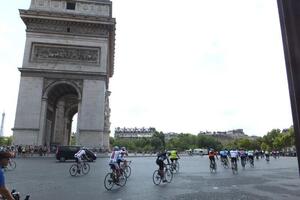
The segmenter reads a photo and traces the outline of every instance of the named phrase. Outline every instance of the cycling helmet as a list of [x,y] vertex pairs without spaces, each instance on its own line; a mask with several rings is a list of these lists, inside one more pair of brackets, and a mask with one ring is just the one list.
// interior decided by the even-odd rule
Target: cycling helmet
[[121,147],[121,150],[126,151],[126,148],[125,147]]
[[118,151],[119,149],[118,145],[117,147],[116,145],[113,149],[114,151]]

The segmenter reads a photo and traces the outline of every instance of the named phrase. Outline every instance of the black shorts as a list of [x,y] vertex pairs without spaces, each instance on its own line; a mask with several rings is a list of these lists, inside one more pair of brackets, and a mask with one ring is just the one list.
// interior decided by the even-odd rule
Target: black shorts
[[237,158],[236,157],[232,157],[231,160],[232,164],[234,161],[236,163],[237,162]]
[[156,162],[157,165],[159,165],[159,170],[163,170],[164,166],[164,165],[163,161],[157,159]]
[[170,159],[173,163],[174,160],[178,160],[178,158],[170,158]]
[[109,164],[111,169],[113,170],[117,169],[116,168],[114,164]]
[[211,161],[215,162],[215,157],[213,156],[209,156],[210,161],[213,162]]

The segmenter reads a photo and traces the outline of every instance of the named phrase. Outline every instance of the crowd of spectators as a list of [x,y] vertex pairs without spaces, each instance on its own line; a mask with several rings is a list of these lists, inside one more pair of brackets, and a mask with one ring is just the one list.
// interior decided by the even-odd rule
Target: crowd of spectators
[[40,146],[32,145],[17,145],[13,146],[0,146],[0,151],[8,151],[12,153],[13,155],[13,157],[30,157],[38,155],[39,156],[48,156],[50,152],[50,149],[45,145],[46,146],[38,145]]

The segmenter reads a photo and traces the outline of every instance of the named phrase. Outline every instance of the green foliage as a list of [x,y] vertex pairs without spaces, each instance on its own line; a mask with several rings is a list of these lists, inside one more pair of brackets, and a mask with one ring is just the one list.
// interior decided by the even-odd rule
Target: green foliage
[[70,140],[70,145],[76,145],[76,138],[75,134],[77,133],[72,132]]
[[157,152],[166,149],[176,149],[179,151],[183,151],[188,149],[203,148],[213,148],[219,150],[222,148],[222,144],[211,136],[198,136],[190,134],[179,134],[178,136],[167,141],[165,141],[165,135],[161,132],[157,132],[150,138],[136,138],[132,139],[124,138],[110,138],[110,142],[111,146],[120,146],[118,147],[125,146],[129,150],[135,152]]
[[159,151],[164,150],[166,146],[165,143],[165,137],[163,133],[161,132],[155,132],[151,139],[151,146],[152,146],[154,151],[156,152]]
[[294,131],[293,127],[290,127],[287,132],[283,132],[278,129],[274,129],[266,134],[262,139],[261,148],[264,150],[269,150],[267,151],[276,150],[281,150],[294,145],[295,141]]
[[267,133],[265,136],[254,139],[244,138],[240,139],[236,139],[223,145],[221,144],[222,138],[217,138],[213,136],[200,135],[194,135],[187,133],[182,133],[171,139],[166,142],[165,137],[162,132],[155,132],[151,138],[137,138],[133,139],[119,138],[114,138],[110,137],[110,146],[118,146],[120,147],[125,146],[129,150],[133,152],[155,152],[166,149],[170,150],[175,149],[179,151],[184,151],[188,149],[205,148],[212,148],[219,151],[224,148],[231,149],[241,148],[249,150],[266,150],[270,151],[274,149],[279,150],[289,147],[293,146],[295,141],[294,136],[294,131],[292,126],[287,132],[283,132],[278,129],[274,129]]
[[13,140],[12,136],[8,137],[0,137],[0,146],[8,146],[12,145],[12,140]]

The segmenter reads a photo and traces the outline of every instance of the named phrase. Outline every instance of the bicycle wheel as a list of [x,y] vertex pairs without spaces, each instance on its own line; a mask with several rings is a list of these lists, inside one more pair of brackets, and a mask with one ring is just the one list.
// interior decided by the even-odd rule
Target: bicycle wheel
[[161,177],[158,170],[155,170],[153,174],[153,182],[155,185],[159,185],[161,182]]
[[253,168],[254,166],[254,159],[250,159],[250,167]]
[[171,169],[166,169],[165,172],[165,177],[168,183],[172,183],[171,182],[173,178],[173,173],[169,170]]
[[211,161],[209,168],[210,168],[210,172],[213,173],[215,171],[215,167],[213,163]]
[[70,175],[72,176],[76,176],[78,171],[78,165],[76,164],[72,164],[69,170]]
[[88,163],[84,162],[81,166],[82,166],[82,173],[86,175],[87,174],[89,173],[90,169],[90,165]]
[[245,164],[246,164],[244,160],[242,158],[241,163],[242,166],[244,170],[245,168]]
[[211,174],[213,172],[213,168],[212,163],[210,163],[209,167]]
[[131,167],[129,166],[125,166],[124,171],[127,178],[129,178],[131,174]]
[[127,181],[127,179],[126,172],[122,173],[119,177],[118,185],[122,187],[125,186],[125,185]]
[[12,170],[16,168],[16,162],[14,160],[10,160],[7,166],[8,171],[9,170]]
[[172,173],[176,173],[175,166],[174,162],[173,164],[172,162],[169,166],[169,168]]
[[114,184],[114,182],[113,175],[114,177],[113,173],[108,173],[105,177],[104,182],[104,186],[107,190],[111,190]]
[[212,173],[216,173],[216,166],[217,168],[216,163],[211,163],[210,166],[210,172]]
[[237,164],[238,163],[234,163],[232,166],[232,170],[233,174],[237,174],[238,173]]

